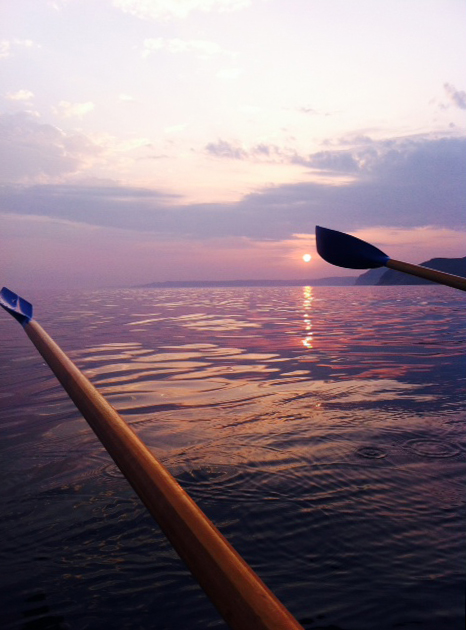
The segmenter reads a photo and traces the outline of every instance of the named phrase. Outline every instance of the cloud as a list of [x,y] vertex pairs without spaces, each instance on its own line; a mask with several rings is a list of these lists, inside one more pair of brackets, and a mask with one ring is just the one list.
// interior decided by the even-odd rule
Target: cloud
[[232,143],[221,139],[216,142],[208,143],[204,149],[206,153],[213,157],[241,160],[255,160],[281,162],[289,162],[294,152],[291,152],[274,145],[263,143],[256,144],[247,149],[237,143]]
[[141,138],[134,138],[127,140],[123,142],[119,142],[114,148],[120,152],[125,152],[132,151],[138,149],[142,147],[152,147],[150,140],[147,138],[143,137]]
[[206,152],[211,155],[215,157],[225,158],[232,159],[242,159],[247,158],[248,154],[242,147],[234,145],[226,141],[222,140],[219,140],[215,143],[208,143],[205,148]]
[[418,247],[422,245],[427,248],[432,246],[433,241],[444,250],[450,248],[455,247],[458,239],[458,231],[452,229],[427,226],[408,228],[404,228],[381,226],[374,226],[353,231],[353,235],[372,243],[377,242],[379,247],[383,249],[389,250],[396,246],[405,248],[408,253],[411,247]]
[[30,48],[35,47],[40,48],[40,46],[34,43],[32,40],[28,39],[21,40],[16,38],[12,40],[4,40],[0,41],[0,58],[7,58],[13,55],[15,49],[20,48]]
[[132,96],[124,93],[120,93],[118,97],[119,100],[125,102],[136,102],[136,99]]
[[292,163],[302,165],[314,169],[331,173],[343,173],[350,174],[359,171],[359,164],[357,158],[347,151],[323,151],[311,155],[307,158],[298,155],[292,156]]
[[291,157],[291,162],[309,168],[314,172],[337,177],[344,175],[351,177],[357,187],[377,181],[379,184],[384,180],[390,179],[394,193],[399,187],[396,181],[403,182],[409,173],[413,186],[421,183],[429,189],[433,180],[441,189],[442,177],[447,183],[459,182],[466,158],[465,150],[466,138],[456,137],[433,138],[428,136],[417,136],[376,141],[364,136],[360,136],[340,143],[349,145],[348,148],[320,151],[306,156],[295,154]]
[[82,118],[94,109],[95,107],[94,103],[90,102],[90,101],[82,103],[71,103],[67,101],[60,101],[57,108],[53,108],[54,113],[60,116],[65,118],[74,117]]
[[453,104],[457,107],[461,109],[466,109],[466,91],[459,91],[454,88],[451,84],[445,83],[444,88],[446,92]]
[[172,54],[187,53],[195,53],[202,58],[208,58],[217,55],[223,55],[234,56],[233,52],[224,49],[217,43],[205,40],[183,40],[178,38],[170,39],[160,38],[149,38],[144,40],[143,47],[142,57],[146,58],[154,51],[164,50]]
[[179,134],[181,133],[187,128],[188,124],[186,123],[177,123],[179,124],[168,126],[163,129],[164,133],[169,134]]
[[27,101],[31,100],[34,96],[33,92],[32,92],[28,90],[22,89],[18,91],[11,93],[7,93],[6,97],[8,100],[17,101]]
[[3,280],[7,286],[35,289],[52,286],[69,290],[71,286],[95,287],[104,286],[130,286],[156,281],[224,278],[229,279],[250,278],[252,269],[256,278],[275,278],[287,272],[290,278],[296,277],[296,258],[301,261],[301,256],[291,255],[297,248],[295,242],[257,242],[242,238],[210,238],[206,241],[175,238],[170,240],[153,234],[121,229],[102,228],[64,220],[28,215],[10,215],[2,215],[2,234],[5,238],[6,247],[0,248],[0,264]]
[[365,148],[325,154],[319,153],[309,157],[307,163],[309,167],[338,175],[345,173],[352,177],[344,184],[305,182],[266,189],[249,197],[245,202],[274,207],[278,205],[288,210],[288,218],[293,217],[293,223],[302,225],[297,232],[307,229],[320,222],[329,227],[342,230],[353,230],[365,225],[397,225],[401,227],[410,227],[430,225],[437,226],[459,227],[466,225],[466,179],[463,174],[466,161],[466,137],[433,139],[427,138],[407,138],[401,141],[397,139],[371,144]]
[[56,11],[59,11],[64,7],[72,2],[74,0],[48,0],[46,4]]
[[113,5],[124,12],[142,19],[167,20],[174,18],[186,18],[192,11],[209,12],[215,11],[220,12],[225,12],[234,11],[248,7],[250,4],[250,0],[113,0]]
[[[214,158],[259,161],[274,163],[292,164],[302,166],[314,172],[328,176],[334,176],[335,181],[342,175],[364,177],[377,168],[385,168],[389,162],[394,163],[415,149],[416,139],[374,141],[370,138],[365,136],[356,136],[342,139],[337,143],[346,148],[336,148],[305,155],[297,153],[295,149],[289,146],[279,146],[275,144],[261,143],[247,147],[237,142],[233,142],[222,139],[207,144],[204,148],[205,152]],[[386,160],[386,166],[382,166]]]
[[7,40],[4,40],[0,41],[0,58],[6,58],[10,56],[11,45],[9,41]]
[[81,134],[67,134],[52,125],[42,124],[26,113],[21,112],[14,114],[0,114],[0,155],[4,156],[0,161],[0,182],[11,183],[30,183],[36,181],[47,181],[66,174],[75,173],[86,167],[89,161],[98,156],[101,151],[100,147]]
[[[344,231],[353,231],[372,226],[396,226],[399,230],[428,226],[463,230],[466,223],[465,201],[466,197],[466,179],[463,172],[466,159],[466,138],[415,139],[385,143],[383,152],[373,154],[365,165],[361,165],[350,181],[339,185],[327,182],[305,181],[276,186],[269,186],[248,195],[237,203],[184,204],[182,198],[149,189],[109,186],[56,186],[4,187],[0,193],[0,210],[18,214],[36,214],[93,225],[148,232],[166,239],[183,238],[197,240],[232,237],[268,241],[282,241],[303,233],[312,234],[317,224]],[[210,149],[217,155],[224,153],[227,158],[238,149],[226,143],[218,143]],[[330,168],[327,162],[320,167]],[[67,166],[77,168],[75,163]]]
[[309,106],[302,106],[297,109],[298,112],[308,115],[315,116],[324,116],[326,117],[331,115],[331,112],[326,111],[318,110]]

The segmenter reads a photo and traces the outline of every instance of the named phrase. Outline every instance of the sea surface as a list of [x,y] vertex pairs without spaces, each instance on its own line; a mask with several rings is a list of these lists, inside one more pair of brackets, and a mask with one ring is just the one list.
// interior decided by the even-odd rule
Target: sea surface
[[[35,304],[36,318],[113,405],[306,629],[377,630],[464,630],[465,615],[466,553],[466,294],[445,287],[411,286],[407,287],[315,287],[103,290],[91,292],[24,295]],[[198,630],[226,626],[17,323],[3,310],[0,314],[0,628],[36,629]]]

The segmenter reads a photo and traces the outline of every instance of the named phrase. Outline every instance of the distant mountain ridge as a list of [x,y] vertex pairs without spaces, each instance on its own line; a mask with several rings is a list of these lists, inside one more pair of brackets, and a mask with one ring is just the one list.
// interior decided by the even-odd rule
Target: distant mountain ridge
[[[338,276],[313,279],[277,280],[221,280],[165,281],[139,285],[134,288],[179,288],[262,287],[305,286],[349,286],[408,285],[435,284],[430,281],[382,267],[376,269],[372,269],[358,276]],[[420,264],[423,266],[466,278],[466,256],[462,258],[435,258]]]
[[352,276],[345,276],[341,277],[332,277],[316,279],[290,280],[239,280],[185,281],[173,281],[155,282],[138,286],[137,288],[186,288],[245,287],[270,287],[293,286],[353,286],[355,282],[356,277]]
[[[436,284],[428,280],[390,269],[383,268],[372,269],[360,275],[355,281],[355,285],[374,285],[378,286],[383,285],[413,285]],[[433,269],[458,276],[466,277],[466,256],[462,258],[434,258],[422,263],[421,266]]]

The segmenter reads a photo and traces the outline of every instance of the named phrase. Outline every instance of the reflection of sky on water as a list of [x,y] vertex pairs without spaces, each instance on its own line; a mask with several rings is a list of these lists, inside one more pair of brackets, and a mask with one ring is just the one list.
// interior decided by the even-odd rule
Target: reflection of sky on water
[[[458,628],[462,620],[465,535],[461,510],[466,490],[463,381],[466,338],[462,322],[465,297],[452,291],[427,287],[289,288],[259,289],[125,290],[83,294],[76,309],[76,296],[60,296],[51,306],[46,299],[36,305],[38,319],[208,513],[214,521],[300,619],[321,616],[323,626],[387,630],[411,620],[427,630]],[[63,607],[73,628],[92,627],[92,605],[109,626],[132,628],[135,611],[148,610],[152,620],[162,614],[174,627],[213,628],[218,620],[192,585],[170,547],[145,518],[143,510],[86,425],[14,322],[0,321],[7,332],[0,354],[2,426],[1,459],[5,481],[0,497],[11,522],[2,526],[2,559],[13,568],[11,607],[37,578],[26,570],[38,545],[44,558],[40,579],[47,591],[63,593]],[[168,596],[174,589],[196,616],[186,615]]]

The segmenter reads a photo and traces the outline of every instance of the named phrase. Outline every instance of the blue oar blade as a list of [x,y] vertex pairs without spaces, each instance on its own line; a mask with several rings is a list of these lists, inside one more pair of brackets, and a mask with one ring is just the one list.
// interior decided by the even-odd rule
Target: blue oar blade
[[33,308],[32,304],[22,298],[12,291],[5,287],[4,286],[0,292],[0,305],[19,321],[23,326],[29,322],[33,317]]
[[344,233],[326,228],[316,226],[316,240],[317,250],[320,256],[326,261],[334,265],[347,268],[360,269],[378,268],[385,265],[389,258],[385,253],[372,245],[362,240]]

